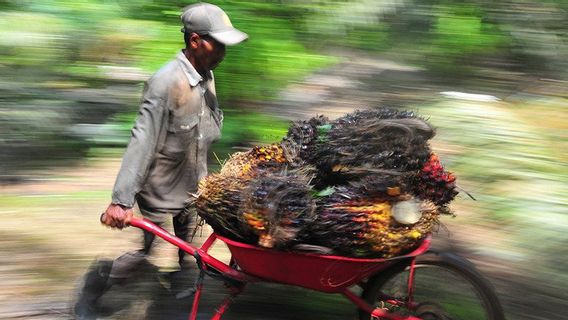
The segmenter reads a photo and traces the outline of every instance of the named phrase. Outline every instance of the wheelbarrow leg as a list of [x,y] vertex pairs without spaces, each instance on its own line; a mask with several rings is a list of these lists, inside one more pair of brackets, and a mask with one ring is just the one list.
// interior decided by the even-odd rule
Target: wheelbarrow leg
[[[238,286],[234,286],[227,284],[229,286],[230,294],[224,299],[222,303],[215,311],[215,315],[213,316],[212,320],[217,320],[221,319],[221,317],[227,310],[231,304],[234,300],[234,298],[238,295],[244,290],[245,284]],[[191,312],[188,319],[191,320],[196,320],[197,318],[199,303],[201,295],[203,288],[204,272],[202,271],[196,283],[193,302]]]
[[196,287],[192,306],[191,313],[190,312],[189,320],[195,320],[197,319],[198,309],[200,299],[202,291],[203,285],[203,281],[199,281],[199,282]]
[[226,297],[222,303],[216,310],[216,312],[212,320],[220,320],[222,316],[227,310],[234,300],[236,296],[240,294],[244,289],[244,285],[237,287],[232,287],[230,288],[231,292],[229,296]]

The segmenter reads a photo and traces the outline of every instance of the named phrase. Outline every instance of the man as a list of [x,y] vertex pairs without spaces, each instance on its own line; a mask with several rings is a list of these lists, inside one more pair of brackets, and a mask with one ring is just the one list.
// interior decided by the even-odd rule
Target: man
[[[223,116],[217,101],[212,70],[224,59],[226,45],[235,45],[247,39],[246,34],[234,28],[225,12],[217,6],[205,3],[199,3],[185,7],[181,17],[185,43],[185,48],[169,63],[148,80],[145,86],[141,107],[113,189],[112,202],[101,217],[101,222],[109,227],[122,229],[128,225],[133,213],[132,207],[137,203],[142,215],[159,225],[172,216],[176,236],[186,240],[189,233],[189,216],[186,209],[186,204],[189,194],[197,191],[198,181],[207,174],[207,156],[210,145],[220,138]],[[127,277],[143,260],[150,251],[154,236],[145,232],[143,250],[127,253],[115,260],[110,271],[108,286]],[[179,251],[179,263],[183,268],[184,252]],[[102,292],[90,296],[98,298]]]

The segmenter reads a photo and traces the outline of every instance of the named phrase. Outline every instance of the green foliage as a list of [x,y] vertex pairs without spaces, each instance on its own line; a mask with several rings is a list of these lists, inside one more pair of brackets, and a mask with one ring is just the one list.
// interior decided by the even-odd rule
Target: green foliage
[[481,13],[474,7],[467,9],[463,7],[458,8],[452,7],[443,7],[437,10],[438,14],[432,33],[432,38],[426,56],[425,65],[435,70],[452,74],[456,74],[464,71],[464,67],[471,66],[468,60],[473,60],[481,55],[490,56],[500,52],[498,51],[507,45],[507,39],[498,29],[494,24],[482,21]]
[[[138,67],[150,73],[154,72],[174,56],[184,46],[178,15],[184,4],[161,1],[56,1],[50,5],[26,3],[18,6],[19,11],[3,12],[0,22],[0,29],[5,36],[0,41],[0,49],[8,66],[28,66],[43,69],[47,72],[64,72],[83,77],[100,77],[96,67],[103,65],[114,65],[124,67]],[[283,85],[289,81],[306,75],[309,71],[334,62],[334,59],[308,51],[296,35],[298,28],[290,17],[295,15],[298,8],[279,6],[258,1],[238,2],[217,2],[228,12],[236,26],[250,35],[249,42],[228,50],[227,61],[218,71],[218,91],[221,99],[269,99]]]
[[[133,87],[174,57],[184,45],[179,20],[179,11],[188,3],[153,0],[125,1],[107,1],[101,0],[79,1],[56,0],[49,3],[31,2],[0,4],[6,11],[0,13],[0,53],[2,60],[0,67],[0,92],[8,103],[2,105],[0,122],[7,124],[1,147],[10,153],[10,166],[19,167],[18,158],[37,149],[35,140],[40,135],[45,144],[71,149],[77,148],[77,142],[85,141],[95,146],[123,145],[128,136],[126,126],[133,124],[120,116],[112,118],[117,111],[129,119],[137,107],[132,97],[110,102],[104,97],[108,92],[123,91],[124,86]],[[239,46],[228,48],[227,61],[216,71],[217,91],[221,102],[264,100],[272,99],[278,91],[289,82],[307,75],[313,70],[334,62],[332,58],[312,52],[304,46],[296,35],[297,28],[292,17],[301,18],[296,7],[277,6],[260,1],[234,2],[217,2],[228,12],[235,26],[250,34],[250,41]],[[237,132],[227,134],[225,144],[261,140],[267,133],[251,125],[235,139]],[[40,109],[34,118],[16,117],[17,105],[33,105]],[[259,115],[238,115],[236,121],[249,124],[259,121]],[[40,127],[40,131],[19,130],[18,126],[22,121]],[[13,151],[13,141],[18,141],[18,152]],[[95,111],[90,110],[94,102],[100,104]],[[230,131],[232,121],[228,116],[227,126]],[[44,116],[52,113],[56,116]]]
[[[422,66],[448,77],[468,77],[485,71],[485,61],[500,67],[559,77],[565,76],[568,50],[566,39],[568,32],[565,22],[568,18],[565,4],[559,1],[509,0],[504,2],[468,1],[357,0],[301,1],[211,1],[228,11],[234,25],[251,35],[249,41],[238,46],[228,48],[226,61],[215,71],[218,95],[223,105],[256,103],[273,99],[284,86],[339,60],[328,52],[354,48],[373,53],[390,53],[393,57]],[[122,91],[126,87],[134,87],[172,58],[184,46],[178,14],[188,1],[152,0],[56,0],[51,2],[31,1],[0,1],[0,57],[0,93],[4,99],[0,110],[7,138],[0,139],[2,144],[18,141],[18,148],[34,148],[36,137],[55,140],[43,145],[63,146],[69,142],[69,150],[77,148],[77,141],[67,135],[67,128],[80,124],[102,124],[109,119],[106,131],[115,132],[115,119],[109,120],[116,112],[133,112],[138,108],[133,97],[102,102],[109,91]],[[19,130],[13,123],[22,123],[12,109],[16,106],[33,106],[49,115],[36,122],[33,116],[26,122],[40,128],[41,133]],[[256,121],[254,115],[238,115],[251,118],[247,123]],[[255,134],[230,141],[256,138]]]
[[330,57],[311,53],[296,39],[292,22],[285,19],[261,16],[253,20],[243,19],[240,28],[249,34],[249,40],[243,44],[235,47],[228,48],[226,62],[221,65],[216,73],[216,80],[220,97],[230,97],[251,100],[269,100],[284,86],[291,81],[300,79],[315,69],[328,65],[336,60]]
[[288,122],[257,112],[245,112],[241,110],[232,109],[224,110],[224,123],[222,131],[222,139],[213,146],[213,150],[221,160],[228,158],[229,155],[237,151],[241,151],[248,148],[252,145],[263,145],[278,142],[285,136],[288,128]]
[[391,36],[391,32],[388,25],[384,24],[379,24],[375,25],[368,25],[356,27],[349,31],[345,40],[344,44],[362,50],[373,52],[380,52],[386,50],[392,46],[393,40]]

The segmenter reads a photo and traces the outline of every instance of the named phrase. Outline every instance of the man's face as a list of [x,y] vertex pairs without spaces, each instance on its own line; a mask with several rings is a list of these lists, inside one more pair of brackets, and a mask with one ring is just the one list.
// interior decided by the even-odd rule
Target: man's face
[[215,69],[221,62],[225,56],[225,45],[224,45],[211,37],[207,35],[200,35],[199,38],[199,43],[196,49],[196,61],[204,71],[211,70]]

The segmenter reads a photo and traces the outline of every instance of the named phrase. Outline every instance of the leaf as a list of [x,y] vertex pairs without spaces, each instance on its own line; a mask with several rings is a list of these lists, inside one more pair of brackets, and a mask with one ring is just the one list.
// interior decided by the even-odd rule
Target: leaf
[[317,126],[318,132],[320,134],[326,134],[331,130],[332,126],[331,124],[327,124],[323,125]]
[[335,191],[335,188],[333,187],[328,187],[315,193],[314,196],[319,197],[324,197],[332,195]]

